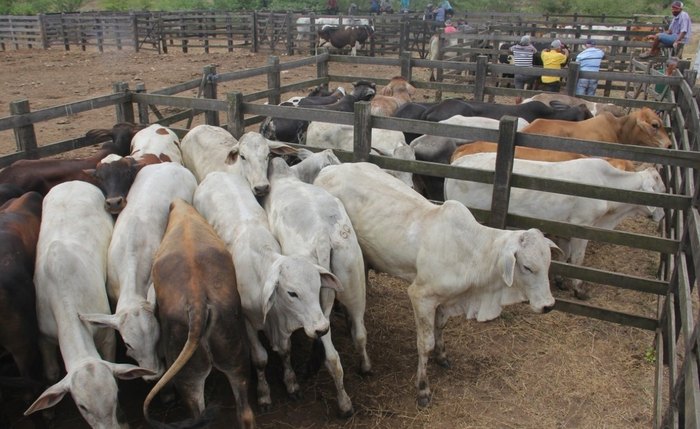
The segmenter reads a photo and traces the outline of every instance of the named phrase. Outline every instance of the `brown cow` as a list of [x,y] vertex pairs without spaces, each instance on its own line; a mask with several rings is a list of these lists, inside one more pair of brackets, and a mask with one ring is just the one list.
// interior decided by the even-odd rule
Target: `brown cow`
[[86,132],[86,138],[92,141],[98,142],[108,138],[112,139],[102,144],[98,151],[89,157],[76,159],[56,159],[18,160],[0,172],[0,183],[12,183],[22,188],[25,192],[32,191],[38,192],[45,196],[52,187],[60,183],[72,180],[83,180],[95,184],[83,170],[88,169],[94,169],[101,160],[111,154],[125,156],[130,153],[131,139],[142,126],[129,123],[118,123],[111,129],[96,129]]
[[[38,192],[30,192],[10,200],[0,207],[0,270],[0,313],[4,319],[0,326],[0,346],[10,353],[24,382],[34,382],[39,388],[43,379],[41,358],[38,346],[38,324],[36,314],[35,291],[33,280],[35,264],[36,248],[40,227],[43,197]],[[27,392],[31,397],[38,396],[39,392]]]
[[412,97],[415,93],[416,89],[403,76],[396,76],[391,79],[389,83],[372,98],[371,102],[371,114],[381,116],[392,116],[403,105],[412,101]]
[[161,340],[169,368],[149,393],[143,405],[144,416],[151,423],[147,408],[155,395],[171,380],[196,419],[201,420],[205,409],[204,394],[205,381],[213,366],[225,373],[235,396],[238,425],[242,428],[254,428],[254,418],[247,396],[250,362],[240,298],[237,289],[235,272],[231,255],[218,235],[193,207],[179,198],[171,202],[168,226],[154,260],[152,271],[161,330]]
[[356,27],[350,27],[342,29],[338,27],[327,26],[318,31],[319,40],[318,47],[333,47],[337,49],[341,49],[347,46],[351,46],[351,55],[356,56],[357,49],[364,45],[373,35],[374,31],[373,27],[369,25],[364,25]]
[[627,115],[618,118],[609,113],[605,113],[583,121],[576,122],[557,120],[537,119],[521,131],[524,133],[535,134],[605,142],[655,147],[667,148],[671,146],[671,141],[659,116],[649,108],[644,107]]
[[[533,160],[553,162],[564,161],[575,159],[586,158],[586,155],[570,152],[534,148],[519,146],[515,146],[515,158]],[[451,158],[450,163],[454,162],[458,158],[476,153],[491,152],[497,152],[498,143],[481,141],[477,141],[459,146],[453,153]],[[626,171],[636,171],[635,166],[632,162],[623,159],[605,158],[613,167]]]

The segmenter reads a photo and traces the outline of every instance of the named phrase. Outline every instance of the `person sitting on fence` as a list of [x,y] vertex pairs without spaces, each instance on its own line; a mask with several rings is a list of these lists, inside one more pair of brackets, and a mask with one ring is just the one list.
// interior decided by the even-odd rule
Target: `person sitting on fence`
[[[512,46],[508,49],[512,52],[513,60],[513,65],[520,67],[532,67],[533,63],[533,57],[537,52],[537,48],[531,44],[530,36],[524,34],[519,43]],[[528,85],[531,90],[537,76],[531,76],[515,73],[514,76],[514,87],[517,89],[525,89],[525,85]],[[519,95],[515,97],[515,103],[519,105],[522,101],[522,96]]]
[[[556,38],[551,44],[551,48],[542,50],[541,57],[544,69],[554,69],[558,70],[565,66],[569,56],[569,48]],[[557,76],[542,76],[541,79],[542,85],[540,89],[551,92],[559,92],[561,85],[561,77]]]
[[678,55],[678,46],[686,44],[690,39],[692,22],[687,12],[683,11],[684,5],[681,1],[676,0],[671,5],[673,18],[666,32],[656,34],[653,41],[650,51],[641,54],[638,58],[647,58],[659,55],[661,47],[673,48],[674,55]]
[[434,20],[437,22],[444,22],[445,20],[445,9],[441,4],[434,12]]
[[454,11],[452,6],[449,1],[450,0],[443,0],[441,4],[441,7],[443,7],[445,11],[445,19],[450,18],[454,16]]
[[434,20],[435,14],[434,7],[432,3],[428,3],[425,9],[423,20],[430,21]]
[[[605,54],[602,50],[596,47],[596,41],[593,39],[588,39],[585,44],[586,49],[582,51],[576,56],[576,60],[580,65],[579,71],[583,71],[600,72],[600,65]],[[587,95],[591,96],[595,95],[596,90],[598,83],[598,79],[587,78],[579,78],[578,81],[575,93],[577,95]]]
[[339,10],[337,2],[337,0],[327,0],[326,11],[327,14],[331,15],[335,15],[337,14]]
[[371,0],[370,5],[370,13],[375,14],[379,14],[380,10],[379,0]]
[[391,3],[391,0],[381,0],[380,5],[380,13],[391,14],[393,13],[393,7]]
[[454,33],[458,32],[457,28],[455,27],[450,19],[447,19],[445,22],[444,32],[445,34]]

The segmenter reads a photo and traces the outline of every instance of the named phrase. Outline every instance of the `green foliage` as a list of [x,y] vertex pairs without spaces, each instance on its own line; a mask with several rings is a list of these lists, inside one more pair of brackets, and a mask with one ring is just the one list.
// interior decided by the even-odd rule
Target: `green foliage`
[[656,362],[656,355],[655,350],[652,346],[651,348],[647,349],[644,354],[644,358],[647,363],[652,364]]

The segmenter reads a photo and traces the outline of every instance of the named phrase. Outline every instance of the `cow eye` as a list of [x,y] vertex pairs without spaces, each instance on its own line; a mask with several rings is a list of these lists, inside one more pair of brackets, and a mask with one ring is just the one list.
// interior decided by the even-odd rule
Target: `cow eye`
[[243,161],[246,160],[245,156],[244,156],[241,154],[239,154],[239,156]]
[[125,346],[127,349],[128,350],[132,350],[133,348],[130,344],[125,342]]
[[532,273],[533,273],[533,271],[530,267],[526,266],[523,266],[523,267],[527,272]]
[[289,291],[287,292],[290,297],[294,298],[298,298],[298,294],[295,292]]

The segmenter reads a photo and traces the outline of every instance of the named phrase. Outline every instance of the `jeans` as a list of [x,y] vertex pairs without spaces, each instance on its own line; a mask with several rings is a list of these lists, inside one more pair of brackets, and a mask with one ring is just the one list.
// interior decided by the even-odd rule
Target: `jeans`
[[579,79],[577,85],[575,93],[577,95],[587,95],[591,96],[595,95],[598,83],[598,79]]

